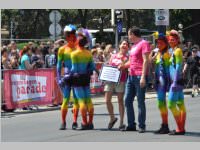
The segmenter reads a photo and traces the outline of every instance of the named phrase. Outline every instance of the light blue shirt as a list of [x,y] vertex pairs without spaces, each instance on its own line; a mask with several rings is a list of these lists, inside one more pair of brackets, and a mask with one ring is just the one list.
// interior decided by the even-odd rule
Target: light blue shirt
[[24,54],[21,59],[21,63],[19,67],[19,69],[23,69],[23,70],[27,69],[25,65],[25,61],[28,61],[30,64],[30,59],[27,54]]

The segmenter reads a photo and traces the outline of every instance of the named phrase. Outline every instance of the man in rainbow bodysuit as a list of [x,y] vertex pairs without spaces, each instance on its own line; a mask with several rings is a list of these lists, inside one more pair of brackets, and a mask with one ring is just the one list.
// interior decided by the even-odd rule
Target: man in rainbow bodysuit
[[[93,119],[94,111],[93,104],[91,99],[90,90],[90,77],[95,67],[92,56],[91,52],[84,47],[88,44],[89,40],[90,42],[89,37],[90,39],[89,32],[85,29],[80,28],[78,31],[77,47],[75,51],[71,53],[72,67],[71,71],[73,75],[73,83],[74,93],[78,100],[79,105],[81,114],[82,116],[81,130],[93,129],[94,128],[93,123]],[[87,117],[87,113],[88,113],[89,119],[88,121]]]
[[[62,123],[60,129],[61,130],[65,130],[66,128],[66,118],[68,110],[68,105],[70,98],[70,93],[72,88],[72,84],[71,65],[72,67],[71,60],[71,52],[75,50],[76,38],[76,28],[75,26],[70,24],[70,25],[65,26],[64,31],[64,35],[66,39],[67,43],[67,44],[59,48],[58,52],[57,71],[57,79],[63,93],[63,100],[61,108]],[[73,113],[73,120],[72,129],[76,129],[78,127],[77,120],[78,115],[79,107],[77,100],[74,94]],[[61,77],[61,71],[63,64],[64,66],[64,75],[65,76]]]
[[171,30],[170,32],[169,39],[168,39],[170,47],[172,48],[172,52],[170,60],[170,73],[171,85],[169,90],[168,101],[168,106],[172,113],[175,119],[177,125],[177,129],[169,133],[169,135],[184,135],[185,133],[185,127],[186,113],[186,109],[184,103],[183,84],[182,76],[183,58],[182,49],[177,46],[180,44],[180,40],[178,32],[175,30]]
[[171,64],[169,63],[170,55],[168,49],[168,43],[167,38],[163,35],[161,35],[157,40],[157,46],[159,50],[155,61],[155,77],[156,79],[155,86],[157,93],[157,102],[160,113],[162,120],[161,128],[159,130],[155,131],[155,134],[165,134],[169,133],[168,120],[168,113],[166,101],[166,94],[169,88],[170,84],[169,65]]

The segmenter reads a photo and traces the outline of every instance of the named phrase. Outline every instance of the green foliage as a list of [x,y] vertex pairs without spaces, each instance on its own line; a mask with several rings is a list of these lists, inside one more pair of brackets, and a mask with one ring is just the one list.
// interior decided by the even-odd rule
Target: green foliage
[[29,43],[17,43],[17,48],[20,50]]
[[172,9],[174,10],[170,10],[170,28],[173,29],[171,28],[176,29],[178,29],[178,24],[180,24],[180,23],[184,25],[186,27],[190,25],[191,23],[192,17],[189,9],[180,9],[182,10],[178,9]]
[[[48,38],[50,35],[48,30],[51,23],[49,20],[49,13],[53,10],[45,9],[1,9],[2,21],[1,23],[4,28],[10,29],[10,22],[12,19],[15,23],[14,28],[14,33],[21,39],[26,38],[37,39]],[[83,26],[81,27],[86,27],[90,29],[100,29],[101,38],[104,39],[103,32],[103,28],[111,28],[111,9],[59,9],[62,16],[61,20],[59,23],[63,29],[66,24],[74,24],[78,27]],[[155,21],[154,9],[127,9],[123,10],[124,14],[123,23],[123,27],[126,27],[127,29],[132,26],[138,26],[141,28],[152,30],[156,30]],[[182,23],[184,27],[186,27],[200,20],[198,14],[200,14],[199,10],[179,9],[170,9],[170,24],[169,29],[178,29],[178,23]],[[188,30],[184,32],[184,36],[193,36],[197,39],[199,38],[196,32],[192,30]]]

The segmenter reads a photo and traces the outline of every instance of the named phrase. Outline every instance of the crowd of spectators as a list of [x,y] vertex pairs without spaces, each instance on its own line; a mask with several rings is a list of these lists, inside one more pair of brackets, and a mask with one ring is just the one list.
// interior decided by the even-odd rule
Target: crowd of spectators
[[[16,42],[12,41],[8,44],[6,45],[2,45],[1,50],[1,68],[2,70],[9,69],[28,69],[47,68],[51,68],[56,66],[57,60],[57,54],[59,47],[63,46],[65,44],[65,40],[61,39],[54,42],[54,43],[50,41],[37,43],[31,42],[29,42],[21,49],[18,48]],[[100,43],[102,44],[96,43],[91,50],[91,52],[93,56],[94,62],[97,64],[108,64],[109,61],[112,55],[116,53],[116,51],[113,46],[112,44],[107,44],[104,42]],[[190,59],[195,48],[196,54],[199,58],[200,56],[200,49],[198,45],[191,42],[187,42],[182,45],[184,64],[184,65],[187,64],[189,57]],[[190,66],[188,66],[186,71],[183,73],[185,73],[186,83],[191,78],[190,75]],[[151,45],[151,55],[155,55],[153,54],[156,53],[156,49],[154,45],[150,43]],[[148,77],[153,78],[153,71],[154,66],[150,66],[149,71],[150,76]],[[150,83],[152,87],[152,85],[154,83]],[[3,79],[3,75],[2,73],[2,77]]]
[[10,44],[6,45],[2,45],[1,50],[1,68],[2,70],[9,69],[29,69],[46,68],[50,68],[56,66],[57,58],[57,54],[59,47],[60,47],[65,44],[65,41],[61,39],[55,42],[54,43],[49,41],[47,42],[33,43],[35,42],[29,42],[25,45],[24,45],[22,49],[18,49],[17,46],[16,42],[12,41]]
[[[1,94],[2,103],[4,103],[3,86],[4,81],[3,80],[4,76],[3,75],[4,70],[11,69],[21,69],[26,70],[44,68],[51,68],[56,67],[57,61],[57,54],[59,47],[63,46],[66,42],[62,39],[55,41],[54,43],[49,41],[47,42],[33,43],[35,42],[29,42],[20,49],[17,46],[16,42],[12,41],[8,44],[2,44],[1,51],[1,78],[2,76],[1,85],[1,90],[2,96]],[[30,109],[26,107],[25,107],[22,109]]]
[[[13,41],[6,45],[2,45],[1,50],[1,68],[2,70],[9,69],[29,69],[46,68],[50,68],[55,66],[57,62],[57,54],[59,47],[63,46],[65,43],[65,41],[61,39],[54,42],[55,43],[49,41],[45,42],[36,43],[32,42],[29,42],[20,49],[17,48],[17,44]],[[97,43],[96,44],[91,50],[93,57],[95,63],[103,63],[107,64],[112,54],[116,53],[115,49],[114,49],[112,44],[107,44],[103,42],[101,44]]]
[[[30,69],[47,68],[51,68],[56,66],[57,60],[57,53],[59,48],[65,44],[65,40],[61,39],[54,42],[49,41],[45,42],[36,43],[32,42],[28,42],[22,49],[19,49],[16,43],[17,42],[11,41],[8,45],[2,44],[1,51],[1,60],[2,80],[3,78],[3,70],[8,69]],[[189,82],[192,78],[191,73],[192,69],[191,71],[192,66],[195,66],[193,70],[199,70],[200,66],[200,62],[197,62],[195,65],[193,59],[194,54],[192,53],[196,53],[195,57],[200,58],[200,49],[198,45],[191,42],[187,42],[182,45],[184,64],[188,66],[186,67],[182,67],[186,69],[183,71],[185,79],[185,83],[186,87],[188,87],[190,82],[190,86],[192,86],[192,82],[193,81]],[[111,44],[107,44],[104,42],[100,43],[102,44],[96,43],[91,50],[92,56],[93,54],[93,59],[96,64],[108,64],[110,59],[113,54],[117,53],[116,49],[113,48],[115,47]],[[149,80],[153,82],[149,82],[149,88],[153,90],[154,72],[154,67],[152,63],[149,67]],[[156,52],[156,48],[151,42],[151,54],[149,55],[154,55]],[[127,54],[129,55],[129,51]],[[196,58],[194,59],[197,60]]]

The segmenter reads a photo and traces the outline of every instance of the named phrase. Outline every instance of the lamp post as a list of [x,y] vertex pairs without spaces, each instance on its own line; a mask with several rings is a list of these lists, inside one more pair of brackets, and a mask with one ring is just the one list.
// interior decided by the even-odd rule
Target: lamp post
[[15,20],[11,19],[10,26],[10,39],[12,42],[13,38],[13,33],[14,25],[14,21]]
[[183,33],[183,26],[180,22],[178,25],[179,30],[178,31],[180,37],[181,47],[182,45],[184,40]]

